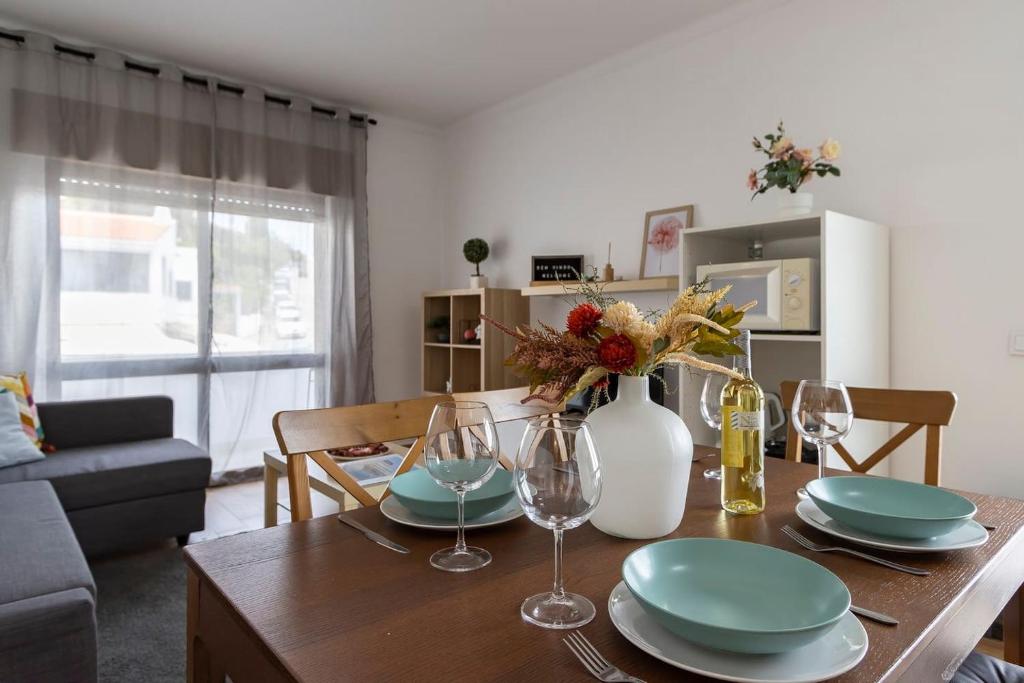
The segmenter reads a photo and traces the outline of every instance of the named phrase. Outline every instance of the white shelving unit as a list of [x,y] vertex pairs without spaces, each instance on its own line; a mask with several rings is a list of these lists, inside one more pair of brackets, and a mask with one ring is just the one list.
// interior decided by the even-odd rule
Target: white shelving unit
[[[745,224],[693,228],[682,231],[680,289],[694,283],[697,265],[747,261],[747,247],[755,238],[762,241],[765,259],[814,257],[820,260],[820,333],[807,335],[752,332],[752,358],[754,377],[766,392],[778,393],[781,380],[819,378],[840,380],[851,386],[888,388],[890,380],[889,355],[889,230],[887,226],[829,211],[805,216]],[[718,435],[704,424],[699,413],[699,397],[703,376],[680,372],[680,412],[697,443],[714,443]],[[855,455],[869,453],[888,438],[889,427],[883,423],[857,422],[846,443]],[[839,457],[831,452],[828,465],[839,466]]]

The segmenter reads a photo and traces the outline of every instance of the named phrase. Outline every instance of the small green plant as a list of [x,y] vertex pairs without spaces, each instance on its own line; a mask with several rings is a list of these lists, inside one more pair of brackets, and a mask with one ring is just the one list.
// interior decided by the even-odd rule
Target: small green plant
[[466,260],[476,266],[475,276],[481,276],[479,264],[488,258],[489,254],[489,246],[485,240],[478,238],[473,238],[466,241],[463,246],[463,253]]

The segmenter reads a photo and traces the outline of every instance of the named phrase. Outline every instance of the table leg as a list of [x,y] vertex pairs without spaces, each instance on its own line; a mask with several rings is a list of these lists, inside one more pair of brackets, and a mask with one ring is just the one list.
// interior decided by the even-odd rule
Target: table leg
[[217,665],[199,636],[199,604],[201,587],[199,577],[189,568],[187,578],[186,675],[188,683],[225,683],[226,677],[224,670]]
[[264,473],[264,527],[267,528],[276,526],[278,522],[278,514],[277,510],[278,502],[278,490],[279,472],[274,468],[265,464]]
[[1011,598],[1003,612],[1004,659],[1008,662],[1019,665],[1024,665],[1024,585],[1021,585]]

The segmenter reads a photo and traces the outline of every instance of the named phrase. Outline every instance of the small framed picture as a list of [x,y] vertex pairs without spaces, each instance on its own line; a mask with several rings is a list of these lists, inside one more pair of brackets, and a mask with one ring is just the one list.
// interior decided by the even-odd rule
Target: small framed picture
[[693,210],[692,204],[671,208],[647,212],[645,220],[644,234],[640,270],[640,279],[679,275],[679,254],[680,230],[691,227]]

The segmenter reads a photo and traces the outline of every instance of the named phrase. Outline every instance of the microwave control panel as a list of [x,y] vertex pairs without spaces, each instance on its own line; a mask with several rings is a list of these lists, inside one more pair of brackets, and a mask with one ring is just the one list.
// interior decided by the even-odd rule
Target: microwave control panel
[[809,258],[799,258],[782,260],[782,329],[789,331],[819,331],[818,288],[818,260]]

